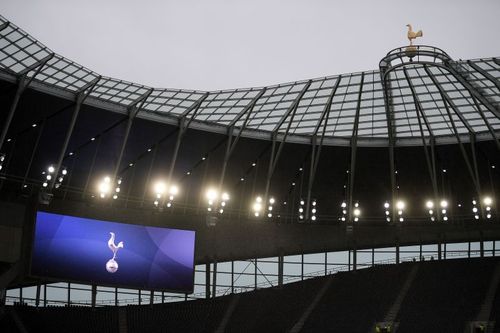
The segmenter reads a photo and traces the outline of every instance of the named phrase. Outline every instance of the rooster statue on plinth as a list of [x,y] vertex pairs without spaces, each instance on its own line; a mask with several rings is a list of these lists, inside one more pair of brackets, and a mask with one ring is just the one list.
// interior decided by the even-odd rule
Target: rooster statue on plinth
[[411,24],[407,24],[408,30],[407,36],[410,42],[410,46],[414,45],[412,43],[413,40],[419,37],[423,37],[423,33],[422,30],[417,31],[419,32],[414,32],[412,28]]
[[417,49],[413,44],[413,40],[419,37],[423,37],[423,33],[422,30],[420,30],[416,32],[413,31],[411,24],[407,24],[408,30],[407,37],[410,42],[410,44],[405,50],[406,54],[410,59],[411,62],[413,58],[417,53]]

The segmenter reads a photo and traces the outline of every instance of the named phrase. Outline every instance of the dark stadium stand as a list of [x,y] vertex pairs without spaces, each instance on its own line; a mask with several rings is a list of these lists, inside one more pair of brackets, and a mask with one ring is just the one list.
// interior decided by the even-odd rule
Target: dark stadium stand
[[376,321],[381,321],[397,296],[400,289],[403,284],[412,264],[402,264],[398,266],[381,266],[352,272],[340,273],[335,276],[329,289],[304,325],[304,331],[345,331],[368,332]]
[[127,325],[129,333],[140,332],[211,332],[216,330],[223,316],[231,298],[232,297],[220,297],[210,300],[205,300],[191,301],[179,303],[162,304],[151,306],[127,306]]
[[265,331],[278,332],[285,332],[289,331],[311,302],[314,297],[326,282],[328,278],[316,278],[300,282],[289,284],[282,288],[273,288],[257,290],[257,291],[241,295],[237,306],[226,328],[226,332],[261,332]]
[[[126,327],[119,327],[119,308],[59,307],[37,308],[26,306],[6,306],[6,314],[0,320],[1,332],[23,332],[16,321],[21,321],[27,332],[214,332],[221,328],[228,332],[289,332],[303,315],[326,282],[331,281],[326,292],[312,310],[300,331],[305,332],[369,332],[374,330],[374,324],[383,320],[401,289],[412,267],[419,265],[416,275],[396,317],[399,332],[464,332],[470,321],[474,321],[488,290],[493,273],[500,262],[499,258],[478,258],[385,265],[356,271],[339,273],[332,276],[315,278],[278,287],[268,288],[246,293],[219,297],[214,299],[162,304],[120,307],[127,317]],[[497,289],[489,321],[500,321],[500,290]],[[235,304],[226,323],[220,327],[232,301]],[[500,327],[496,327],[494,332],[500,332]]]
[[466,322],[474,320],[488,289],[490,279],[495,267],[496,259],[484,259],[480,260],[453,260],[437,262],[429,262],[421,266],[416,278],[403,303],[397,320],[400,324],[400,331],[405,332],[463,332]]

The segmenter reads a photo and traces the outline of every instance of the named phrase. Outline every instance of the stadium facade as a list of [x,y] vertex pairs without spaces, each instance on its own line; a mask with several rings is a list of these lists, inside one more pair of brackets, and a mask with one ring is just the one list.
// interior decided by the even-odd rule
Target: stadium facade
[[[47,291],[57,279],[29,275],[35,214],[39,210],[60,214],[133,224],[196,230],[195,275],[195,295],[182,295],[186,299],[244,291],[344,270],[353,270],[381,263],[426,258],[466,257],[496,255],[500,230],[496,206],[500,177],[500,59],[453,60],[444,50],[430,46],[399,47],[387,53],[376,70],[331,76],[264,87],[215,91],[154,88],[101,75],[59,55],[4,18],[0,16],[0,86],[3,115],[0,139],[0,203],[2,212],[0,254],[3,270],[0,288],[8,289],[6,302],[33,300],[33,304],[87,303],[95,305],[143,302],[145,292],[149,302],[165,302],[165,291],[123,291],[87,281],[64,281],[51,287],[65,290],[65,297],[51,300]],[[75,294],[87,299],[73,300]]]

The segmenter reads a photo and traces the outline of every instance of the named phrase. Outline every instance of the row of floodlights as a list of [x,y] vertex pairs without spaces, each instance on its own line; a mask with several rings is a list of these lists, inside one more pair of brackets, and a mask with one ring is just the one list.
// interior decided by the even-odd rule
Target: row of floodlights
[[[155,195],[154,206],[160,208],[166,207],[170,208],[173,204],[174,199],[180,189],[175,185],[168,186],[164,181],[159,181],[154,184],[153,188]],[[225,206],[230,197],[227,192],[220,192],[213,188],[209,188],[206,193],[206,197],[208,205],[207,212],[218,212],[222,215]],[[105,176],[98,185],[99,198],[103,198],[111,197],[116,200],[119,196],[122,179],[117,177],[113,186],[111,177]],[[50,164],[46,171],[41,172],[46,177],[42,185],[45,189],[55,176],[54,188],[59,188],[67,174],[67,170],[64,166],[60,168],[59,174],[56,177],[56,168]],[[265,206],[268,218],[273,217],[273,206],[275,203],[275,198],[269,197],[267,206],[265,205],[261,196],[257,196],[252,207],[255,218],[265,214],[263,211]],[[425,205],[428,210],[431,221],[435,221],[437,215],[434,209],[440,209],[440,215],[444,221],[448,221],[447,210],[449,201],[442,199],[437,208],[432,200],[428,200]],[[492,207],[493,201],[491,197],[487,196],[482,199],[486,213],[486,218],[491,220],[492,214]],[[406,207],[406,203],[402,200],[398,200],[395,205],[397,212],[399,222],[404,222],[404,211]],[[315,221],[317,212],[317,202],[312,198],[310,210],[311,221]],[[304,220],[305,206],[305,201],[301,199],[299,203],[298,214],[299,220]],[[355,202],[353,212],[354,222],[359,221],[361,211],[358,202]],[[347,205],[345,201],[341,203],[342,212],[341,221],[346,221],[348,212]],[[391,222],[390,203],[386,201],[384,204],[386,219],[387,222]],[[479,216],[478,201],[472,200],[473,207],[472,211],[476,220],[480,218]],[[0,154],[0,171],[5,160],[5,154]],[[461,207],[460,203],[457,207]]]
[[[440,209],[439,213],[441,216],[443,221],[448,221],[448,201],[443,199],[439,203],[439,207],[435,207],[433,200],[428,200],[425,205],[428,210],[428,213],[431,221],[436,221],[436,213],[433,209]],[[492,207],[493,201],[491,197],[487,196],[482,199],[486,213],[486,219],[492,219]],[[400,222],[404,222],[404,211],[406,207],[406,203],[402,200],[398,200],[395,206],[397,210],[397,217]],[[341,205],[342,211],[342,216],[338,219],[346,222],[348,213],[347,208],[347,204],[344,200]],[[353,212],[354,222],[358,221],[361,214],[358,202],[355,202]],[[384,204],[386,220],[387,222],[391,222],[390,203],[386,201]],[[476,200],[472,200],[474,217],[477,221],[480,218]],[[463,205],[458,204],[458,208]]]

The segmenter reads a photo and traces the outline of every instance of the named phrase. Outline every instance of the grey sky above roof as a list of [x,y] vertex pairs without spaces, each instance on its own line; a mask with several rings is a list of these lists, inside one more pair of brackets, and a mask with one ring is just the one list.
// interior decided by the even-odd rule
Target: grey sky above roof
[[459,0],[409,2],[405,1],[299,1],[256,0],[252,1],[201,1],[195,0],[173,1],[147,1],[111,0],[104,2],[95,0],[79,1],[56,0],[34,1],[2,0],[2,15],[27,31],[51,49],[101,74],[153,86],[208,90],[266,85],[329,75],[376,69],[381,58],[393,48],[407,44],[405,24],[412,23],[415,30],[422,29],[425,35],[418,43],[440,47],[455,59],[467,59],[500,55],[498,16],[500,12],[500,1],[494,0],[469,1]]

